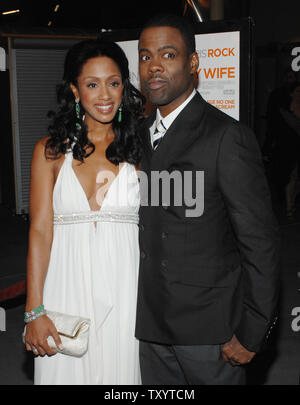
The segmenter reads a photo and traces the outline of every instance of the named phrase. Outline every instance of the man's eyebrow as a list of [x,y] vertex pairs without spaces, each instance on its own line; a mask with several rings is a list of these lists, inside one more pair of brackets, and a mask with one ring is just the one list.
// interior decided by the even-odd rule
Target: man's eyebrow
[[158,51],[161,51],[167,49],[171,49],[169,48],[176,50],[177,52],[177,48],[173,45],[164,45],[164,46],[159,48]]
[[[159,48],[158,49],[159,52],[166,49],[173,49],[177,51],[178,49],[173,45],[165,45]],[[139,49],[140,54],[142,52],[151,52],[146,48],[143,48]]]

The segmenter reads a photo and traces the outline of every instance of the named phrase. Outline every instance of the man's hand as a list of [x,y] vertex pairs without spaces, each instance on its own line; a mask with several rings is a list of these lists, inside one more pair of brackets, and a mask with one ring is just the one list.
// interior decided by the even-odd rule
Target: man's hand
[[223,345],[222,350],[222,357],[225,362],[230,362],[232,366],[236,366],[246,364],[248,364],[256,354],[257,353],[248,351],[244,346],[242,346],[238,340],[235,335],[234,335],[231,340]]

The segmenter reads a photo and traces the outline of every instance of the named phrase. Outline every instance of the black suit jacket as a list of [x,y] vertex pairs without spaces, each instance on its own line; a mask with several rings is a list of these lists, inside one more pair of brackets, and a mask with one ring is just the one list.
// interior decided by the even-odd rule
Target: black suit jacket
[[[273,324],[278,290],[279,248],[279,232],[272,211],[268,187],[255,135],[246,127],[210,105],[197,94],[174,121],[156,151],[152,151],[149,129],[155,118],[154,114],[146,120],[141,130],[144,152],[141,169],[148,177],[148,186],[142,176],[142,204],[140,210],[140,249],[141,253],[138,294],[136,335],[139,339],[164,344],[188,345],[205,344],[218,344],[229,341],[234,333],[242,344],[250,350],[257,352]],[[179,192],[171,187],[171,201],[166,203],[166,197],[160,193],[159,205],[151,206],[151,194],[153,190],[151,175],[163,172],[169,173],[180,172],[183,178],[185,172],[193,173],[192,185],[194,194],[196,190],[196,172],[204,171],[204,209],[202,215],[195,217],[186,217],[187,206],[182,192],[183,205],[178,205]],[[191,181],[183,181],[183,187],[190,186]]]

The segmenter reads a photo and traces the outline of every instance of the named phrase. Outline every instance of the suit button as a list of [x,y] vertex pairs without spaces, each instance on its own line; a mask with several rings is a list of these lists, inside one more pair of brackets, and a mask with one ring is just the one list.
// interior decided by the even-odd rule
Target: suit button
[[162,236],[161,234],[162,239],[166,239],[168,235],[166,232],[162,232]]
[[162,267],[166,268],[168,264],[168,260],[164,259],[164,261],[163,259],[161,263]]
[[146,257],[146,253],[143,251],[141,251],[140,254],[141,259],[145,259]]

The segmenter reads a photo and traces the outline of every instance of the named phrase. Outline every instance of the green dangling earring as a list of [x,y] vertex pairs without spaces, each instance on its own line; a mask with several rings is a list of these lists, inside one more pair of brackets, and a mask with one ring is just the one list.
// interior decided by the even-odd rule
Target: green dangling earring
[[[79,105],[80,100],[79,98],[77,99],[75,99],[75,105],[76,117],[78,121],[80,121],[80,103]],[[80,122],[76,122],[76,126],[79,130],[81,127]]]
[[118,118],[118,122],[121,123],[122,119],[122,106],[121,104],[118,110],[119,111]]

